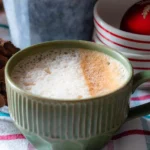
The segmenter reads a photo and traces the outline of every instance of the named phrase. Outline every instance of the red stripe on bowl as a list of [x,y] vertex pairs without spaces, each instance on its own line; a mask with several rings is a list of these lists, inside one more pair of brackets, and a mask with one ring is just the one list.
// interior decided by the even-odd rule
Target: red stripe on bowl
[[136,40],[128,38],[121,36],[118,35],[113,33],[113,32],[108,31],[108,30],[101,26],[95,18],[94,17],[94,22],[102,29],[112,35],[121,39],[133,42],[144,43],[150,44],[150,41],[146,41]]
[[112,140],[116,140],[121,138],[124,137],[131,135],[150,135],[150,131],[144,130],[127,130],[129,131],[125,131],[119,134],[114,136],[112,139]]
[[[148,50],[148,49],[140,49],[140,48],[129,47],[115,42],[109,39],[102,34],[96,29],[97,33],[105,39],[110,42],[118,46],[123,47],[123,48],[132,49],[132,50],[137,50],[137,51],[146,51],[146,52],[150,52],[150,49]],[[99,37],[98,38],[99,38]],[[99,40],[100,40],[100,39]]]
[[145,60],[139,59],[127,58],[131,61],[140,62],[150,62],[150,60]]
[[109,45],[105,43],[96,35],[99,41],[103,44],[109,47],[111,47]]
[[142,70],[150,70],[150,68],[138,67],[133,67],[133,69]]

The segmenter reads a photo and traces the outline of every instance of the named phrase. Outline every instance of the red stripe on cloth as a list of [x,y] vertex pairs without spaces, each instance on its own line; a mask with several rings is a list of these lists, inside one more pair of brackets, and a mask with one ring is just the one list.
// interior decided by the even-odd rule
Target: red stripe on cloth
[[150,95],[143,95],[145,96],[133,97],[129,100],[135,101],[139,101],[146,100],[150,99]]
[[29,143],[28,144],[28,149],[26,150],[37,150],[33,147],[34,146]]
[[144,43],[150,44],[150,41],[146,41],[136,40],[124,37],[120,36],[109,31],[100,25],[96,19],[94,17],[94,22],[102,29],[106,32],[118,38],[129,41],[133,42]]
[[140,62],[150,62],[150,60],[143,60],[139,59],[127,58],[131,61]]
[[[129,130],[124,132],[123,132],[117,135],[113,136],[112,140],[116,140],[126,136],[133,135],[150,135],[150,131],[144,130]],[[25,137],[21,134],[14,134],[12,135],[6,135],[0,136],[0,140],[12,140],[21,139],[25,139]]]
[[2,135],[0,136],[0,140],[12,140],[21,139],[25,139],[25,137],[21,134],[13,134],[11,135]]
[[140,51],[146,51],[147,52],[148,51],[149,53],[150,49],[143,49],[132,47],[126,46],[115,42],[109,39],[102,34],[96,29],[96,30],[100,36],[101,36],[108,41],[118,46],[129,49]]
[[150,135],[150,131],[144,130],[130,130],[126,131],[114,136],[112,139],[112,140],[116,140],[121,138],[124,137],[132,135]]
[[107,150],[114,150],[114,144],[112,139],[107,145]]

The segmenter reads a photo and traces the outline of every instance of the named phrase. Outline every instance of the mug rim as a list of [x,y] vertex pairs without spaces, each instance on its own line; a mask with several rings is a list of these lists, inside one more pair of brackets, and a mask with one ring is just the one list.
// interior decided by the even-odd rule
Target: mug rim
[[[131,81],[133,77],[133,69],[131,64],[129,60],[122,54],[116,50],[104,45],[100,45],[89,41],[79,40],[56,40],[52,41],[44,42],[30,46],[22,50],[21,50],[13,55],[8,61],[5,67],[5,79],[11,86],[14,89],[18,92],[28,97],[31,97],[32,99],[41,101],[41,98],[43,102],[52,102],[50,101],[57,102],[62,102],[62,103],[66,102],[70,103],[79,102],[83,102],[88,101],[95,100],[99,98],[108,97],[119,92],[125,88]],[[114,91],[104,95],[99,96],[95,96],[81,99],[74,99],[56,98],[49,98],[42,96],[34,94],[31,93],[26,91],[21,88],[13,81],[9,72],[9,67],[12,61],[17,58],[18,55],[23,52],[29,51],[30,49],[34,49],[40,46],[44,46],[54,44],[59,44],[57,43],[61,44],[63,43],[67,45],[67,43],[72,44],[79,44],[79,45],[83,44],[87,45],[96,46],[99,48],[104,49],[109,52],[115,54],[113,55],[117,56],[126,62],[129,68],[129,69],[121,62],[115,58],[113,59],[115,59],[121,63],[126,68],[128,73],[128,77],[125,83],[119,88]],[[104,53],[107,55],[109,55],[105,53],[106,52],[101,52]],[[90,47],[89,50],[91,50]],[[110,56],[112,57],[111,54]]]

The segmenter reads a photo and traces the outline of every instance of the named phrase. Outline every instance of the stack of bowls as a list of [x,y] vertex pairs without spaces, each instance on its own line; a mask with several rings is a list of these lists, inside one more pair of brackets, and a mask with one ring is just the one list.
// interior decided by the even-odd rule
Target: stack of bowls
[[[95,27],[93,35],[93,41],[97,43],[106,45],[110,47],[119,51],[120,52],[129,59],[134,69],[134,73],[137,73],[141,71],[150,70],[150,36],[146,35],[143,35],[135,34],[123,31],[119,29],[122,18],[126,11],[134,4],[140,0],[129,0],[125,1],[109,0],[98,0],[96,4],[94,10],[94,23]],[[144,87],[150,87],[150,82],[146,83],[148,84],[144,84]]]

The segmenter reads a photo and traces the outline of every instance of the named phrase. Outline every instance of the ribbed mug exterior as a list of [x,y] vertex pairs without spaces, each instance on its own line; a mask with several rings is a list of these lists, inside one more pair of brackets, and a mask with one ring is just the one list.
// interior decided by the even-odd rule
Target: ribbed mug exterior
[[66,102],[51,100],[53,101],[46,102],[41,98],[40,100],[32,99],[32,97],[20,93],[12,87],[6,79],[8,101],[10,114],[15,123],[19,128],[24,130],[27,132],[32,133],[40,137],[49,142],[57,141],[61,140],[62,141],[76,141],[89,140],[94,137],[106,135],[110,136],[120,127],[127,117],[129,106],[129,101],[130,93],[131,89],[129,85],[123,88],[121,92],[118,92],[114,94],[102,97],[92,100],[82,101],[82,100],[75,102]]

